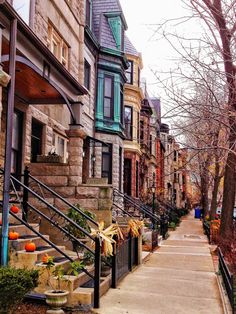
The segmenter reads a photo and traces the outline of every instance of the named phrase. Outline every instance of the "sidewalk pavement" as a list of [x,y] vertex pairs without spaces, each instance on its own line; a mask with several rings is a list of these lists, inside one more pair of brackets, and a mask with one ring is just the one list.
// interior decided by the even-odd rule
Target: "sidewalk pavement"
[[182,219],[180,226],[174,231],[170,233],[170,237],[166,240],[162,242],[162,246],[152,254],[147,261],[132,273],[128,275],[122,280],[117,289],[110,289],[101,299],[101,308],[93,312],[103,314],[208,314],[219,314],[223,313],[223,308],[216,277],[210,252],[210,248],[205,235],[203,235],[202,222],[193,218],[193,211],[189,215]]

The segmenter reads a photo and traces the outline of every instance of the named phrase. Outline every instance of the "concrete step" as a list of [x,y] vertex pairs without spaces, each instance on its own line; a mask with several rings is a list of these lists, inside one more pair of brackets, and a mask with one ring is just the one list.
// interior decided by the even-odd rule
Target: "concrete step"
[[[47,245],[47,246],[42,247],[38,247],[39,250],[37,251],[37,247],[35,252],[26,252],[25,250],[17,251],[16,254],[15,263],[16,263],[22,267],[26,267],[31,268],[35,266],[35,264],[41,262],[44,255],[47,254],[56,258],[56,257],[60,257],[61,255],[57,250]],[[63,246],[58,246],[58,248],[60,248],[63,252],[65,249],[65,247]]]
[[[93,307],[94,299],[94,288],[92,287],[78,287],[78,288],[73,291],[73,292],[69,294],[68,298],[68,302],[67,304],[71,306],[79,304],[85,305],[91,307]],[[106,276],[108,277],[101,278],[100,289],[100,297],[104,295],[109,289],[111,285],[111,278],[110,276]],[[93,281],[92,279],[91,282]]]
[[[9,231],[13,231],[18,232],[20,236],[23,235],[34,235],[36,234],[24,225],[22,224],[17,224],[15,225],[9,225]],[[39,224],[32,223],[28,224],[34,229],[39,232]]]
[[[35,243],[36,247],[41,246],[49,245],[41,238],[36,236],[30,235],[25,235],[25,238],[20,238],[17,240],[9,240],[9,246],[13,249],[17,251],[21,251],[24,250],[25,246],[25,244],[29,242],[29,241],[33,241]],[[49,237],[48,235],[44,235],[45,238],[48,239],[49,239]],[[22,237],[24,237],[23,235]]]

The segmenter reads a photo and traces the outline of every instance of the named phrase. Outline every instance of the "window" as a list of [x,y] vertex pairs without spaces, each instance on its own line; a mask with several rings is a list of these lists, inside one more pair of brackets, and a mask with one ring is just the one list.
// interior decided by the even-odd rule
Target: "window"
[[120,85],[120,122],[123,126],[124,122],[124,100],[123,91],[123,87],[124,86]]
[[152,135],[150,135],[149,138],[149,151],[151,155],[152,153]]
[[90,64],[86,61],[88,60],[84,60],[84,85],[89,91],[90,89],[90,80],[91,72],[91,68]]
[[51,24],[48,24],[48,44],[49,48],[51,51],[60,62],[67,68],[68,68],[69,48],[68,46],[63,39],[57,32]]
[[66,162],[68,156],[67,149],[67,139],[62,136],[61,135],[57,133],[53,133],[53,143],[52,152],[56,152],[55,153],[63,158],[63,162]]
[[140,162],[136,161],[136,197],[139,197],[139,163]]
[[31,162],[36,162],[37,160],[37,155],[41,155],[42,153],[42,149],[43,131],[43,124],[34,119],[32,119],[32,123],[31,142]]
[[131,140],[132,138],[132,107],[125,106],[125,131],[126,139]]
[[122,147],[120,147],[119,150],[119,188],[120,192],[122,188],[122,158],[123,160],[122,155]]
[[92,5],[91,0],[86,0],[86,15],[85,20],[86,18],[85,22],[88,27],[91,28],[91,15]]
[[177,153],[178,152],[174,151],[174,161],[177,161]]
[[182,175],[182,182],[184,186],[185,183],[185,175]]
[[21,17],[27,25],[29,25],[30,19],[30,0],[12,0],[12,5],[13,7],[16,11]]
[[140,140],[140,115],[138,111],[137,113],[137,141],[139,144]]
[[104,81],[104,118],[111,119],[113,119],[113,111],[114,93],[114,82],[113,77],[107,76],[105,76]]
[[140,122],[140,138],[142,144],[144,141],[144,122],[142,119]]
[[129,84],[133,84],[133,61],[128,61],[129,63],[129,67],[126,71],[126,76],[128,85]]
[[140,68],[138,68],[138,87],[140,87]]
[[108,178],[108,184],[112,184],[112,145],[110,144],[106,144],[108,145],[103,145],[102,150],[102,177],[107,178]]

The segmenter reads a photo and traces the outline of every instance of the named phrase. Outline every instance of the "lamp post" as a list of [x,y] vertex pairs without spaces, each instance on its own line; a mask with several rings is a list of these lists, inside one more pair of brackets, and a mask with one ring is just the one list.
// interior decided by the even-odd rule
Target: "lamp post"
[[[154,183],[154,181],[151,189],[152,191],[152,212],[154,216],[155,210],[155,196],[156,188]],[[152,219],[153,229],[154,229],[155,222],[154,218]]]

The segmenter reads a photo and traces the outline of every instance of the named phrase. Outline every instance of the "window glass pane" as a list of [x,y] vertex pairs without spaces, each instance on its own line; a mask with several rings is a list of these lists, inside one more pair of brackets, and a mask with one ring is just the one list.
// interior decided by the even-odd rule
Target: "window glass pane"
[[85,60],[84,63],[84,85],[89,91],[90,87],[90,76],[91,70],[90,70],[91,68],[89,63]]
[[19,144],[19,120],[16,113],[14,113],[13,120],[13,126],[12,143],[12,148],[16,149],[17,150],[18,150]]
[[112,78],[108,77],[105,77],[105,87],[104,96],[111,97],[112,95]]
[[21,17],[25,22],[25,23],[29,25],[30,6],[30,0],[13,0],[13,6],[14,8]]
[[58,138],[58,142],[57,151],[58,155],[62,156],[63,158],[64,154],[64,148],[65,142],[63,138],[59,137]]
[[109,163],[110,159],[110,156],[108,154],[104,154],[103,156],[102,165],[103,171],[108,172],[109,172],[110,166],[110,161]]
[[106,117],[111,118],[111,99],[107,98],[105,98],[104,101],[104,117]]
[[125,133],[127,138],[130,139],[132,138],[132,108],[130,107],[125,107]]
[[131,61],[129,61],[129,67],[126,71],[126,75],[127,81],[128,84],[132,84],[133,82],[132,83],[133,79],[133,62]]

